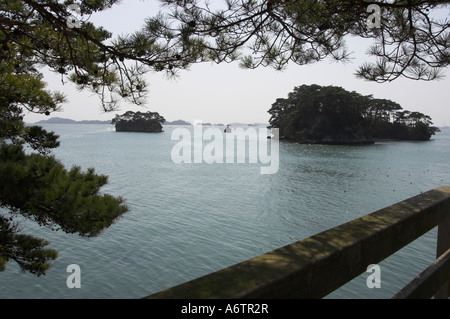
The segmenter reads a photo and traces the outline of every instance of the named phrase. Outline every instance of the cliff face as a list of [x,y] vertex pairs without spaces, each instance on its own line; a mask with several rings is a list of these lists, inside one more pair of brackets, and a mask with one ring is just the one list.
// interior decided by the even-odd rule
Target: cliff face
[[326,137],[320,140],[315,141],[314,144],[335,145],[369,145],[374,143],[374,141],[370,139],[368,139],[362,136],[355,136],[351,137],[347,136],[333,136],[331,137]]
[[344,145],[366,145],[373,144],[374,140],[369,135],[366,126],[358,122],[354,122],[345,124],[341,123],[331,125],[327,118],[322,116],[314,119],[313,123],[310,123],[306,128],[294,130],[284,130],[284,138],[290,140],[301,143],[308,144]]
[[344,127],[343,129],[331,133],[320,134],[320,138],[316,139],[316,144],[344,145],[364,145],[373,144],[374,142],[372,139],[368,137],[367,131],[362,125],[358,124],[352,124],[354,125]]
[[120,121],[115,123],[116,131],[119,132],[137,132],[154,133],[158,133],[163,131],[163,128],[161,124],[157,121],[146,121],[142,120],[140,121]]

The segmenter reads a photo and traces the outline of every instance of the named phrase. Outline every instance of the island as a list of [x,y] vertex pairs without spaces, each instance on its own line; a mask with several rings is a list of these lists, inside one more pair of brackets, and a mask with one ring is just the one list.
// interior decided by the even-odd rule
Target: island
[[296,87],[289,93],[287,98],[278,98],[268,112],[271,116],[269,128],[278,128],[280,138],[306,144],[366,145],[381,140],[408,140],[427,141],[440,129],[433,126],[430,117],[419,112],[411,112],[403,109],[398,103],[385,99],[377,99],[370,95],[364,96],[354,91],[350,92],[340,87],[332,86],[323,87],[315,84]]
[[172,122],[166,121],[162,124],[167,125],[185,125],[189,126],[192,124],[188,122],[180,119],[181,120],[170,121]]
[[111,124],[111,121],[91,120],[84,120],[78,121],[70,119],[57,117],[54,117],[47,120],[42,120],[34,124]]
[[165,121],[164,117],[160,115],[156,112],[136,112],[128,111],[121,115],[118,115],[113,119],[111,123],[114,124],[117,132],[135,132],[156,133],[163,132],[163,128],[162,125]]

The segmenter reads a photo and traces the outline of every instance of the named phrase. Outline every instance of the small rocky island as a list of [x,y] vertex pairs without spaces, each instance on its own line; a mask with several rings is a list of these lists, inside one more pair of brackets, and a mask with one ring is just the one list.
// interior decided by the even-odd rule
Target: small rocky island
[[427,141],[440,129],[433,127],[430,116],[417,112],[404,111],[398,103],[385,99],[377,99],[369,95],[365,96],[353,91],[349,92],[340,87],[330,86],[324,87],[317,85],[303,85],[295,88],[293,92],[289,93],[287,98],[278,98],[269,111],[270,115],[270,127],[279,129],[280,138],[306,144],[358,145],[371,144],[376,141],[389,139],[396,140],[406,140]]
[[128,111],[122,115],[118,115],[112,120],[112,124],[114,124],[117,132],[137,132],[156,133],[163,132],[163,127],[162,125],[165,121],[164,117],[160,115],[156,112],[136,112]]

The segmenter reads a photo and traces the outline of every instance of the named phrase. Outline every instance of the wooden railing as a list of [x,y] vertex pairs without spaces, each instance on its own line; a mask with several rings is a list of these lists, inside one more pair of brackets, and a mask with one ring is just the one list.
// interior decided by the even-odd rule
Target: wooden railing
[[202,298],[206,299],[247,298],[322,298],[367,270],[367,266],[378,263],[435,227],[438,226],[437,251],[437,260],[428,268],[392,298],[448,298],[450,291],[450,187],[439,187],[331,229],[251,259],[146,297],[152,299],[193,299]]

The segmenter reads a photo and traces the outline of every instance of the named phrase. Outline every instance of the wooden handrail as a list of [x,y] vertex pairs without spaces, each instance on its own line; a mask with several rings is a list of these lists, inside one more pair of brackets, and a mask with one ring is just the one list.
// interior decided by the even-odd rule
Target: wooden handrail
[[[421,299],[433,297],[442,285],[442,283],[448,283],[450,276],[450,248],[443,254],[437,260],[394,296],[393,299]],[[448,298],[448,293],[447,296],[442,295],[438,298]]]
[[[450,248],[450,187],[439,187],[315,235],[248,260],[146,297],[150,299],[183,299],[210,298],[214,299],[239,298],[322,298],[348,282],[365,271],[369,265],[378,263],[438,225],[438,252],[439,256]],[[441,290],[448,292],[449,282],[447,278],[440,286],[446,286]]]

